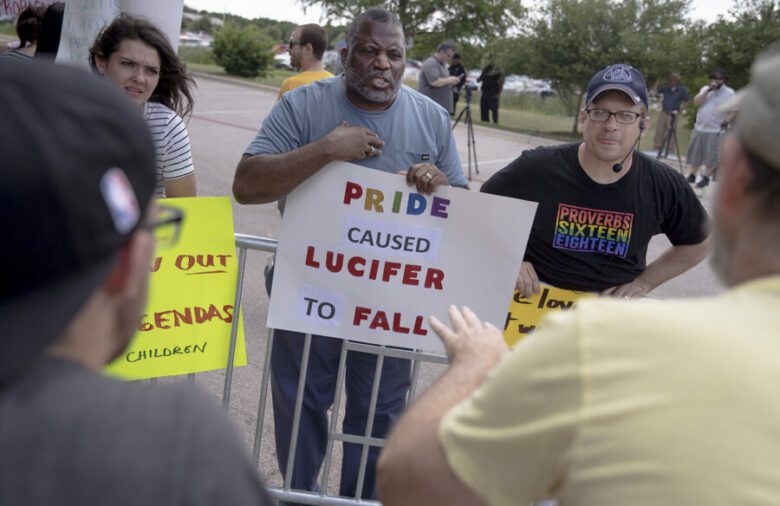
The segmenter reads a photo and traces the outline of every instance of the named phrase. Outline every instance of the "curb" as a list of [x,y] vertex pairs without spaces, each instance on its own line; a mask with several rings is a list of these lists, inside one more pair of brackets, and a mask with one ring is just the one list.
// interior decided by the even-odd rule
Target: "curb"
[[190,71],[190,74],[194,77],[200,79],[206,79],[214,81],[227,83],[256,89],[260,89],[271,92],[278,93],[279,87],[248,81],[243,79],[225,76],[215,75],[197,71]]

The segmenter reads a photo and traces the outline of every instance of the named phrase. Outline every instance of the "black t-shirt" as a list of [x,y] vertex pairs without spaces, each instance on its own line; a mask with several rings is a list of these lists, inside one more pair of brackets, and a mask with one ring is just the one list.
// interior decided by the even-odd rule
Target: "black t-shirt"
[[600,184],[592,180],[578,163],[578,143],[525,151],[521,156],[486,181],[480,190],[487,193],[539,202],[524,260],[531,262],[541,280],[559,288],[589,291],[598,291],[632,281],[645,270],[648,243],[654,235],[664,233],[674,245],[698,244],[706,238],[707,214],[697,197],[681,175],[665,165],[640,153],[634,153],[631,169],[618,181],[611,184]]
[[459,83],[455,88],[458,92],[464,84],[466,79],[466,72],[465,67],[461,64],[453,64],[455,65],[450,65],[448,69],[450,76],[454,76],[459,77]]
[[483,69],[478,81],[482,82],[481,91],[482,94],[497,94],[501,92],[503,81],[503,75],[500,69],[494,66],[488,65]]

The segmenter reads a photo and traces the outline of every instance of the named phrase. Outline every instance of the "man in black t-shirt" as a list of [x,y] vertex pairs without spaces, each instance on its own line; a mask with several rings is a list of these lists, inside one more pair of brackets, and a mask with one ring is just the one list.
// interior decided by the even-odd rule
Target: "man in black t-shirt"
[[501,69],[491,62],[483,68],[482,72],[477,81],[482,83],[480,91],[481,95],[480,104],[480,110],[481,120],[485,122],[489,121],[489,115],[492,111],[492,117],[493,123],[498,123],[499,98],[503,88],[504,76]]
[[462,64],[460,54],[456,52],[454,53],[448,69],[450,76],[458,77],[459,81],[458,84],[453,87],[453,110],[451,114],[452,116],[456,112],[459,95],[461,89],[465,83],[467,74],[464,65]]
[[[607,67],[595,74],[588,85],[585,108],[578,114],[584,137],[582,143],[529,150],[489,179],[482,187],[483,192],[539,202],[539,205],[516,286],[523,297],[539,292],[539,280],[564,289],[600,292],[606,296],[641,297],[662,283],[684,272],[701,261],[707,254],[706,212],[691,189],[679,173],[655,160],[633,151],[648,123],[648,93],[642,73],[628,65],[618,64]],[[663,232],[673,244],[657,259],[646,266],[646,254],[650,238]]]

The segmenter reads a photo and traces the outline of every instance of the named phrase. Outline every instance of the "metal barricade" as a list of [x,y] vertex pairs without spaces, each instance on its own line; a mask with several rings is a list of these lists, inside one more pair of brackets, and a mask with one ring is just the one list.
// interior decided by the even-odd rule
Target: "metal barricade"
[[[447,357],[407,350],[343,341],[337,375],[336,387],[329,426],[325,457],[319,480],[319,492],[296,490],[291,488],[292,471],[295,464],[296,441],[299,427],[307,369],[311,346],[311,335],[306,335],[304,345],[292,429],[292,434],[284,482],[281,488],[269,487],[270,494],[279,500],[314,505],[374,505],[381,506],[379,502],[359,499],[359,494],[363,487],[370,446],[384,447],[385,439],[371,437],[383,362],[386,356],[412,360],[411,386],[406,401],[411,402],[416,396],[421,363],[447,364]],[[365,432],[362,436],[342,433],[338,430],[339,412],[348,350],[378,355]],[[342,497],[327,494],[335,444],[338,441],[362,445],[362,451],[355,497]],[[235,310],[234,314],[239,315],[246,272],[246,256],[248,250],[253,250],[274,253],[277,246],[277,240],[236,233],[235,240],[238,253],[238,277],[234,304]],[[273,330],[269,329],[263,364],[260,394],[254,440],[253,457],[255,464],[259,464],[270,378],[271,353],[274,339]],[[230,402],[239,318],[234,318],[231,332],[230,345],[223,392],[223,407],[227,410]]]

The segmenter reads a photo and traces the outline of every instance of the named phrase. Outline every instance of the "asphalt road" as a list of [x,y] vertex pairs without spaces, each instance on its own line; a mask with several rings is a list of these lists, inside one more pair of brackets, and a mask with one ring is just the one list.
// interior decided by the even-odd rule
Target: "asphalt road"
[[[199,194],[205,196],[232,195],[231,186],[235,168],[244,150],[255,135],[263,119],[274,105],[277,91],[273,88],[252,86],[199,76],[194,111],[188,125],[194,156]],[[230,412],[251,447],[254,438],[266,335],[265,323],[268,301],[263,284],[262,271],[268,255],[250,251],[245,278],[243,310],[249,366],[235,370]],[[474,130],[479,164],[479,174],[472,168],[472,191],[476,191],[482,182],[528,148],[558,143],[551,140],[475,126]],[[275,204],[243,206],[233,202],[235,232],[275,238],[280,226],[280,218]],[[722,289],[705,261],[690,271],[656,289],[651,295],[657,298],[712,294]],[[276,467],[269,406],[264,428],[260,467],[270,484],[281,486],[281,479]],[[196,381],[208,390],[221,397],[224,373],[200,374]],[[466,171],[467,150],[465,125],[458,125],[454,132],[460,156]],[[422,389],[442,372],[439,366],[424,367],[420,382]],[[651,242],[648,261],[654,258],[670,244],[660,235]],[[337,483],[338,467],[336,463],[330,483]],[[702,196],[707,208],[713,188]],[[486,258],[474,262],[490,261]]]

